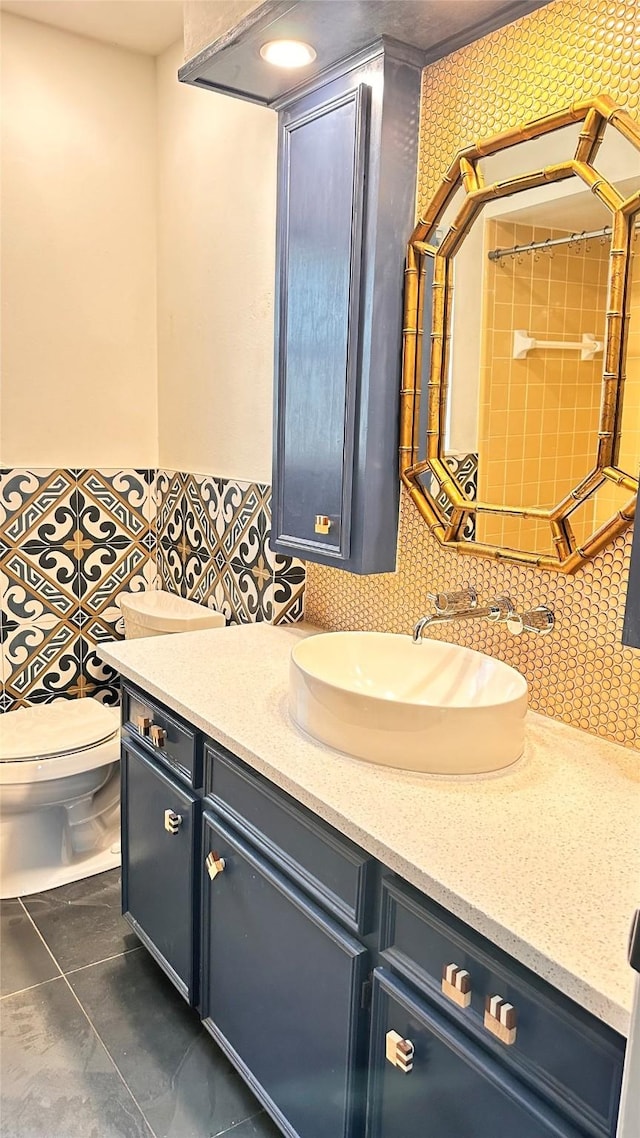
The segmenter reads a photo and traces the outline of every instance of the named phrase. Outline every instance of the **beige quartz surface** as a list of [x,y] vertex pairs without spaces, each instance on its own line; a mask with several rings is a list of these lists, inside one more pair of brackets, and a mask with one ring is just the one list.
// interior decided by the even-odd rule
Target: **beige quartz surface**
[[640,754],[529,712],[525,755],[514,766],[499,774],[448,779],[384,768],[342,755],[308,738],[289,719],[287,695],[290,651],[299,638],[315,630],[303,625],[279,627],[257,624],[101,645],[99,654],[119,671],[227,747],[425,893],[619,1032],[628,1032],[633,974],[626,961],[626,947],[632,914],[640,904]]

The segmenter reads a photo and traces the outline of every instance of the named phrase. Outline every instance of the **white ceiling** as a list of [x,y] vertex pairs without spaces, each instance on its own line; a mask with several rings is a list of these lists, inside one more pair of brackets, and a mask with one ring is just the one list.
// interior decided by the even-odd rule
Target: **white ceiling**
[[0,0],[0,9],[11,13],[94,39],[151,55],[158,55],[183,36],[183,11],[182,0]]

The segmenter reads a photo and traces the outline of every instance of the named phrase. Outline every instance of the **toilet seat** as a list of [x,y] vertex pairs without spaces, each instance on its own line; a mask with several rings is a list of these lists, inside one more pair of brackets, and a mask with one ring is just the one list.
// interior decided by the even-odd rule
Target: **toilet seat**
[[118,759],[119,709],[106,707],[90,697],[76,700],[62,700],[58,703],[28,707],[0,716],[0,784],[37,781],[63,777],[78,770],[88,770]]

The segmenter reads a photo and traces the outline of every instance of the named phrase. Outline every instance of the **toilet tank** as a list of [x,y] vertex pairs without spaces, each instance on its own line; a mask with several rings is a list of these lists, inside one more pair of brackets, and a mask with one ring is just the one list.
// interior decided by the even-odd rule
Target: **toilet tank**
[[117,601],[124,619],[125,638],[130,639],[226,626],[226,620],[222,613],[173,594],[158,589],[134,593],[123,592],[118,596]]

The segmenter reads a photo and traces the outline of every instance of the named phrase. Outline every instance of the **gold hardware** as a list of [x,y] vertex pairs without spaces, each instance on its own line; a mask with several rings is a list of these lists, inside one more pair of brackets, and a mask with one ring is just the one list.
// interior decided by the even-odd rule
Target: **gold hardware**
[[157,725],[151,725],[149,732],[149,736],[153,745],[159,748],[163,748],[165,744],[167,736],[166,730]]
[[515,1043],[517,1030],[516,1025],[516,1011],[513,1005],[498,995],[493,996],[487,996],[485,1004],[484,1027],[497,1037],[504,1045],[511,1045]]
[[181,815],[176,813],[170,809],[164,811],[164,826],[165,830],[172,834],[176,834],[181,826],[183,819]]
[[144,714],[140,714],[135,717],[134,721],[139,734],[142,736],[146,736],[152,724],[152,720],[150,716]]
[[404,1073],[410,1073],[413,1068],[414,1046],[409,1039],[405,1039],[397,1032],[391,1030],[386,1033],[386,1058],[392,1065],[400,1070]]
[[314,528],[316,533],[321,534],[328,534],[332,525],[330,518],[325,515],[315,515],[315,524]]
[[215,879],[216,876],[224,871],[226,866],[226,861],[215,852],[211,851],[207,856],[205,860],[206,867],[211,880]]
[[471,1004],[471,978],[468,971],[459,967],[455,963],[444,965],[442,977],[442,990],[445,995],[459,1006],[465,1008]]
[[[439,185],[410,238],[407,252],[400,427],[400,470],[402,482],[436,541],[459,552],[573,574],[633,523],[637,503],[638,479],[617,467],[629,312],[627,300],[630,258],[630,225],[638,210],[638,193],[625,199],[592,165],[603,134],[618,132],[640,151],[640,125],[606,96],[596,96],[460,149]],[[485,202],[555,181],[577,177],[586,182],[611,215],[612,231],[598,435],[587,475],[552,508],[514,506],[473,499],[447,465],[445,446],[451,343],[454,257]],[[481,160],[521,142],[540,137],[576,122],[584,123],[574,155],[567,154],[566,161],[488,186],[483,183]],[[461,538],[470,516],[533,519],[548,526],[550,553],[540,552],[540,547],[518,548]],[[571,523],[577,507],[600,495],[605,499],[615,485],[629,494],[614,514],[585,538],[577,538]],[[437,226],[454,196],[463,189],[467,197],[442,240],[437,241]],[[431,329],[423,329],[427,292],[426,275],[428,265],[433,265],[433,297]],[[429,338],[432,345],[428,381],[423,385],[422,343]],[[422,426],[420,399],[421,390],[429,390],[425,432]],[[426,433],[426,457],[419,458]]]

